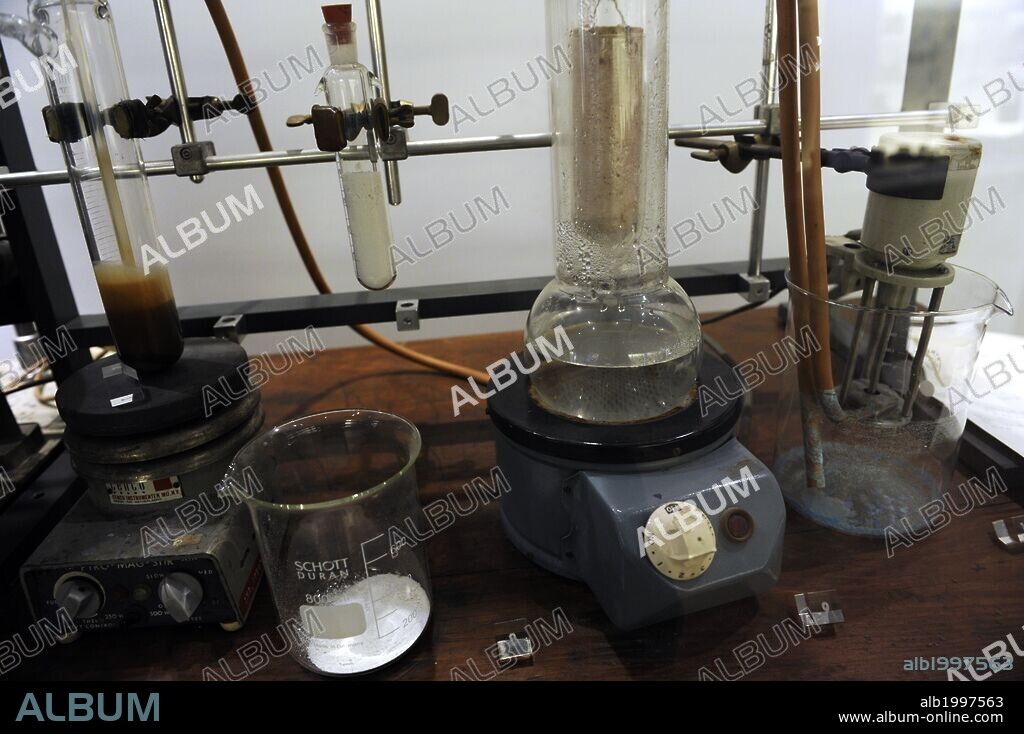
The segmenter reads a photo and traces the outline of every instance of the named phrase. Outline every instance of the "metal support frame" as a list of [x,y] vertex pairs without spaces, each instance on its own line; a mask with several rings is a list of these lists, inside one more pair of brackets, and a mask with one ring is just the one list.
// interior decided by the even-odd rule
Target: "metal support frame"
[[[751,303],[758,303],[767,300],[770,294],[766,278],[761,274],[762,267],[766,221],[766,207],[770,178],[770,161],[766,159],[758,159],[755,163],[755,188],[754,195],[755,209],[752,216],[748,268],[746,278],[749,287],[744,297]],[[762,61],[762,85],[760,103],[757,111],[760,117],[768,117],[770,108],[774,104],[776,97],[776,64],[777,54],[776,43],[775,0],[766,0]]]
[[[963,0],[915,0],[914,7],[902,106],[902,110],[927,109],[938,103],[946,103],[949,97]],[[902,125],[900,130],[931,130],[936,125]]]
[[[212,142],[197,143],[194,127],[188,107],[188,96],[184,73],[172,17],[168,0],[153,0],[155,8],[164,56],[173,95],[177,103],[180,119],[180,132],[182,145],[172,147],[172,158],[177,164],[177,168],[193,165],[213,153]],[[204,176],[194,172],[190,177],[194,183],[202,183]]]
[[[187,335],[210,334],[216,321],[225,314],[244,315],[249,333],[319,326],[394,322],[396,303],[419,300],[421,318],[494,313],[528,309],[548,278],[530,278],[388,291],[383,293],[357,293],[181,308],[182,320]],[[755,301],[763,299],[769,287],[783,287],[784,260],[763,263],[765,205],[768,185],[767,163],[756,174],[758,209],[752,222],[749,262],[672,269],[691,296],[742,293]],[[669,140],[720,135],[771,135],[770,103],[773,98],[774,39],[773,2],[766,2],[763,66],[765,83],[757,119],[670,127],[667,132]],[[410,157],[551,147],[552,135],[546,133],[410,142],[407,149]],[[225,156],[204,156],[202,173],[336,162],[338,154],[316,150],[300,150]],[[903,112],[822,117],[823,130],[905,125],[949,125],[948,110],[907,110]],[[104,315],[77,315],[57,249],[57,267],[45,269],[63,276],[70,307],[60,311],[74,338],[84,344],[108,344],[109,336]],[[168,0],[154,0],[171,85],[177,99],[188,99]],[[366,0],[373,65],[385,96],[390,99],[390,84],[380,0]],[[0,173],[0,187],[43,186],[69,182],[67,170],[34,171],[29,157],[28,165],[13,165],[14,173]],[[148,176],[181,175],[181,166],[171,159],[144,163]],[[392,160],[387,170],[389,199],[393,204],[402,201],[397,167]],[[198,145],[187,109],[183,107],[182,146]],[[339,157],[352,159],[367,158],[367,150],[356,147],[342,152]],[[38,188],[30,190],[32,196],[39,196]],[[40,214],[46,210],[40,196]],[[49,224],[45,216],[33,218]],[[954,0],[928,0],[949,3]]]
[[[408,144],[409,157],[531,149],[552,147],[551,133],[530,133],[425,141],[413,141]],[[339,153],[315,150],[285,151],[211,157],[206,161],[210,172],[299,165],[335,163],[339,156],[343,159],[368,159],[368,153],[363,146],[353,146]],[[828,130],[920,124],[929,125],[946,125],[949,121],[949,112],[944,110],[822,117],[822,128]],[[769,123],[767,119],[703,125],[693,124],[668,128],[669,140],[743,134],[769,134]],[[30,170],[0,174],[0,186],[7,187],[56,185],[70,182],[67,170],[38,171]],[[145,161],[145,172],[150,176],[175,175],[176,171],[173,160]]]
[[[407,288],[395,288],[384,291],[315,295],[179,307],[184,336],[208,336],[214,333],[214,326],[223,315],[232,314],[245,315],[245,330],[248,334],[303,330],[308,327],[326,328],[359,324],[395,323],[399,304],[417,301],[419,320],[530,310],[542,289],[550,282],[550,276]],[[678,266],[670,269],[670,273],[693,297],[743,292],[742,261],[693,266]],[[105,315],[81,315],[67,324],[69,331],[77,343],[91,345],[110,344],[110,335]],[[773,288],[784,288],[787,258],[765,260],[764,274]]]
[[[390,81],[387,62],[386,47],[380,0],[367,0],[366,3],[371,54],[373,70],[381,86],[381,92],[387,103],[391,103]],[[401,186],[397,161],[393,160],[385,160],[384,171],[389,203],[396,206],[400,204],[402,200]]]
[[[3,212],[3,225],[9,244],[18,287],[3,285],[4,296],[0,301],[0,306],[7,306],[7,295],[18,291],[21,301],[3,314],[5,323],[33,321],[39,334],[57,344],[62,343],[57,330],[79,314],[42,191],[36,187],[9,192],[3,191],[3,202],[13,202],[13,210]],[[34,168],[33,158],[19,109],[14,105],[0,110],[0,166],[30,170]],[[60,381],[91,360],[88,349],[77,348],[61,355],[53,355],[51,365],[54,374]],[[5,52],[0,57],[0,78],[10,78]]]

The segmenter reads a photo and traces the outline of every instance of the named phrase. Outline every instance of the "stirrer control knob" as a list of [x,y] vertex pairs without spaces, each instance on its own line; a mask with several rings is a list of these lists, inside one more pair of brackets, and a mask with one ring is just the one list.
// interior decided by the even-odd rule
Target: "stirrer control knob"
[[650,516],[646,525],[645,542],[646,555],[657,571],[674,580],[685,581],[694,579],[706,572],[713,560],[717,549],[716,533],[710,519],[692,501],[667,503],[656,509]]

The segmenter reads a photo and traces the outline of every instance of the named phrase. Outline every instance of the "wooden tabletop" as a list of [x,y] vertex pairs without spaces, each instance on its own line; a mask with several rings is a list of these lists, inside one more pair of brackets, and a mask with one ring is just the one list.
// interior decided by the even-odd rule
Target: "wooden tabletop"
[[[515,550],[501,530],[497,503],[489,504],[436,535],[428,544],[433,590],[433,622],[427,634],[405,658],[376,676],[382,679],[448,679],[461,675],[507,679],[698,679],[701,669],[736,676],[744,659],[752,669],[765,648],[779,653],[745,675],[750,679],[946,679],[945,672],[905,670],[905,661],[919,657],[982,657],[984,648],[1011,635],[1024,642],[1024,556],[1003,552],[992,540],[991,521],[1021,513],[1019,504],[1002,494],[889,560],[884,543],[832,533],[789,511],[781,580],[771,592],[627,634],[615,631],[586,587],[540,569]],[[490,424],[481,405],[453,418],[450,378],[429,372],[373,347],[327,351],[271,380],[263,389],[268,425],[322,410],[362,407],[398,413],[418,424],[425,444],[417,472],[424,504],[489,474],[496,461]],[[222,657],[234,672],[244,670],[238,648],[262,640],[281,647],[275,612],[266,584],[262,585],[246,627],[232,634],[215,627],[175,627],[92,635],[37,656],[17,670],[18,677],[40,679],[201,679],[206,667],[219,671]],[[792,616],[795,592],[836,589],[846,620],[831,634],[788,643],[780,652],[779,625]],[[573,630],[540,650],[532,663],[495,674],[486,652],[499,637],[542,619],[551,624],[557,609]],[[738,360],[751,356],[782,335],[774,308],[749,312],[709,327],[708,332]],[[481,369],[521,346],[521,333],[422,341],[419,350]],[[771,466],[779,377],[755,390],[751,418],[740,437],[753,452]],[[253,679],[316,679],[286,655],[251,673]],[[997,680],[1024,680],[1024,657],[1013,669],[995,674]]]

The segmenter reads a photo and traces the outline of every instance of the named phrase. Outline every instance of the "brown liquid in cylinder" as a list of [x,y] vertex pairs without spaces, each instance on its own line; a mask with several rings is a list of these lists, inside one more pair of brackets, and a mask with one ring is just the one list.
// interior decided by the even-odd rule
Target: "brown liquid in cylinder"
[[155,372],[173,365],[180,357],[184,346],[180,323],[168,271],[162,266],[151,267],[148,276],[141,269],[117,263],[97,263],[94,269],[112,334],[122,361],[140,372]]
[[569,40],[571,57],[578,66],[573,99],[573,118],[578,130],[577,152],[586,155],[575,160],[574,216],[584,235],[601,244],[618,245],[628,242],[637,235],[642,209],[643,184],[644,106],[644,29],[624,26],[598,26],[574,29]]

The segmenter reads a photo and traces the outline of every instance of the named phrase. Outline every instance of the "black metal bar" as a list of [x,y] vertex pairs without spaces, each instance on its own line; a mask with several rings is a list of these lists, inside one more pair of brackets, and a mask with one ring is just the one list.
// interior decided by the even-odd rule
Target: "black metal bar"
[[[246,333],[263,333],[301,330],[311,326],[317,328],[394,322],[396,304],[418,299],[421,319],[429,319],[530,310],[539,292],[550,282],[550,277],[528,278],[352,293],[255,300],[183,307],[179,309],[185,336],[210,336],[213,332],[213,325],[223,315],[244,314]],[[746,261],[671,268],[671,273],[692,297],[744,292],[747,286],[739,274],[746,272]],[[111,343],[105,315],[84,315],[68,323],[69,332],[77,344],[95,346]],[[764,275],[770,279],[772,289],[785,287],[784,274],[789,260],[780,258],[765,261]]]
[[985,431],[969,419],[959,447],[959,461],[976,476],[984,478],[989,471],[995,469],[1008,488],[1008,495],[1019,504],[1024,504],[1024,489],[1021,484],[1024,479],[1024,459],[1016,451]]
[[13,411],[9,404],[5,395],[0,395],[0,445],[10,442],[18,441],[22,438],[21,428]]
[[[7,235],[3,227],[3,216],[0,212],[0,325],[16,324],[28,321],[32,318],[26,298],[16,272],[17,268],[10,243],[7,239]],[[0,209],[9,211],[14,199],[3,198],[8,195],[0,186]]]
[[[14,210],[5,212],[3,220],[16,268],[16,276],[40,335],[55,344],[62,344],[57,328],[79,315],[46,204],[40,186],[27,186],[5,194],[14,205]],[[18,106],[12,105],[0,110],[0,165],[8,167],[12,172],[36,170]],[[51,363],[55,377],[59,382],[91,359],[87,349],[74,349],[55,353]],[[10,71],[4,53],[0,58],[0,78],[8,79]],[[3,314],[7,323],[26,320],[24,312]]]

